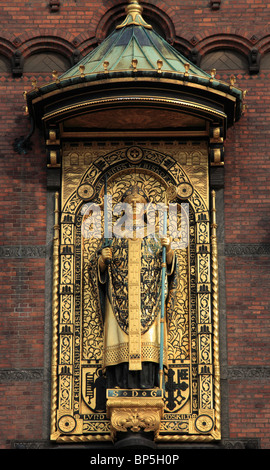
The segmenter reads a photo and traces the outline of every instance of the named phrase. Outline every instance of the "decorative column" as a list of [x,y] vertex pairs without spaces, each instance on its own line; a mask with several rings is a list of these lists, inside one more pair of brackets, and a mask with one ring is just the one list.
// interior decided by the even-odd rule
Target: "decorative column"
[[214,376],[214,395],[215,417],[216,417],[215,424],[215,429],[216,439],[220,439],[221,435],[220,411],[221,407],[220,394],[220,373],[219,350],[219,295],[218,291],[219,287],[218,274],[218,259],[217,236],[216,209],[216,195],[215,191],[212,191],[212,219],[211,230],[211,257],[212,279],[212,312],[213,320],[212,318],[213,330],[213,354]]
[[194,422],[194,433],[209,433],[213,428],[214,422],[213,389],[212,339],[211,306],[211,270],[210,247],[210,228],[209,211],[196,214],[197,240],[196,239],[197,282],[197,331],[198,361],[199,411],[198,416]]
[[54,209],[55,217],[54,229],[53,250],[53,276],[52,299],[52,339],[53,337],[52,345],[51,376],[52,376],[51,395],[51,436],[54,436],[56,432],[56,426],[55,428],[57,410],[58,392],[58,381],[57,379],[58,375],[57,371],[58,351],[58,345],[56,340],[58,331],[59,300],[58,290],[59,288],[59,240],[60,236],[59,213],[59,194],[57,191],[55,194],[55,211]]
[[66,412],[72,410],[73,352],[73,323],[74,307],[73,303],[74,287],[74,269],[73,265],[74,261],[74,216],[63,213],[61,223],[61,240],[60,253],[61,259],[60,282],[59,290],[60,296],[59,332],[59,410]]

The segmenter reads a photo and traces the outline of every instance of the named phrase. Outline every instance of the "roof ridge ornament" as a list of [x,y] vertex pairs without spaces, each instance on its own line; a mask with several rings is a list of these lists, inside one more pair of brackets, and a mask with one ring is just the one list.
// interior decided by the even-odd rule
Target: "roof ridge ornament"
[[152,29],[152,26],[146,23],[142,16],[143,7],[140,5],[139,1],[135,0],[129,0],[129,4],[127,5],[126,10],[127,15],[124,21],[119,25],[115,28],[118,29],[123,28],[131,25],[142,26],[147,29]]

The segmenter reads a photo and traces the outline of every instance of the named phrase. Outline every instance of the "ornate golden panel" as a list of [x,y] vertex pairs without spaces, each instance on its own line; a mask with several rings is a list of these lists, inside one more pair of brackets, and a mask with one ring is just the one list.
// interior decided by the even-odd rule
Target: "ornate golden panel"
[[[63,144],[62,163],[62,186],[60,195],[56,194],[54,253],[52,377],[51,439],[60,442],[101,441],[114,439],[117,431],[144,429],[154,431],[156,441],[208,441],[220,439],[220,420],[217,257],[214,194],[209,194],[208,145],[206,141],[137,141],[105,141],[67,142]],[[97,212],[94,233],[89,203],[94,203],[103,209],[104,179],[106,174],[108,191],[111,196],[113,205],[120,200],[128,186],[135,181],[146,193],[154,204],[164,203],[167,189],[172,186],[177,190],[172,203],[177,204],[177,227],[188,227],[188,231],[182,231],[182,246],[175,245],[178,271],[174,305],[168,315],[165,384],[161,396],[153,397],[149,391],[133,390],[134,396],[129,397],[127,390],[118,391],[114,397],[112,390],[106,391],[106,372],[103,366],[103,346],[104,328],[98,313],[98,300],[89,276],[89,261],[100,243],[99,233],[104,234],[103,210]],[[140,245],[135,243],[133,251],[130,255],[129,283],[133,282],[137,297],[139,285],[136,263],[132,264]],[[130,350],[123,354],[138,356],[145,346],[136,341],[137,324],[135,318]],[[117,219],[113,216],[112,224]]]

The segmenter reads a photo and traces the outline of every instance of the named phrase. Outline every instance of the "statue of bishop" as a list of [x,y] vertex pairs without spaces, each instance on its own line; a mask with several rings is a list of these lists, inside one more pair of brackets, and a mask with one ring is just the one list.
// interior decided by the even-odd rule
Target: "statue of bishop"
[[[145,389],[159,387],[159,367],[160,347],[163,347],[164,364],[166,365],[167,357],[168,318],[169,306],[173,301],[173,295],[176,287],[177,267],[176,256],[171,247],[170,237],[161,235],[154,230],[151,234],[147,228],[146,208],[149,201],[143,189],[135,184],[127,189],[122,198],[125,209],[125,229],[115,236],[116,229],[108,246],[101,245],[90,263],[90,276],[97,276],[97,280],[100,310],[104,332],[103,367],[106,371],[107,388],[136,389]],[[162,246],[166,246],[166,268],[165,289],[166,309],[164,335],[164,341],[160,346],[161,283],[162,253]]]

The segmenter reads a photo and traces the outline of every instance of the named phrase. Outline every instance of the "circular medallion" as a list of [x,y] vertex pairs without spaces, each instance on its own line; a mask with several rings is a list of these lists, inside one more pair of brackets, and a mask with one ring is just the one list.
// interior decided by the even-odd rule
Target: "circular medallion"
[[89,183],[84,183],[78,187],[77,192],[78,196],[82,199],[86,201],[88,201],[92,199],[95,193],[93,186]]
[[173,200],[175,199],[177,195],[177,191],[175,187],[176,186],[171,185],[167,187],[166,193],[168,200],[169,201]]
[[177,193],[180,198],[183,199],[189,198],[193,193],[193,187],[188,183],[182,183],[178,186],[177,191]]
[[213,419],[208,415],[202,415],[198,416],[195,422],[195,427],[197,431],[202,433],[206,433],[210,432],[213,428],[214,424]]
[[137,163],[141,161],[143,157],[143,152],[141,148],[136,146],[132,146],[134,147],[131,147],[127,150],[126,155],[129,161],[133,163]]
[[58,422],[58,427],[60,431],[65,433],[69,433],[73,432],[76,427],[76,421],[72,416],[68,415],[65,415],[61,417]]

